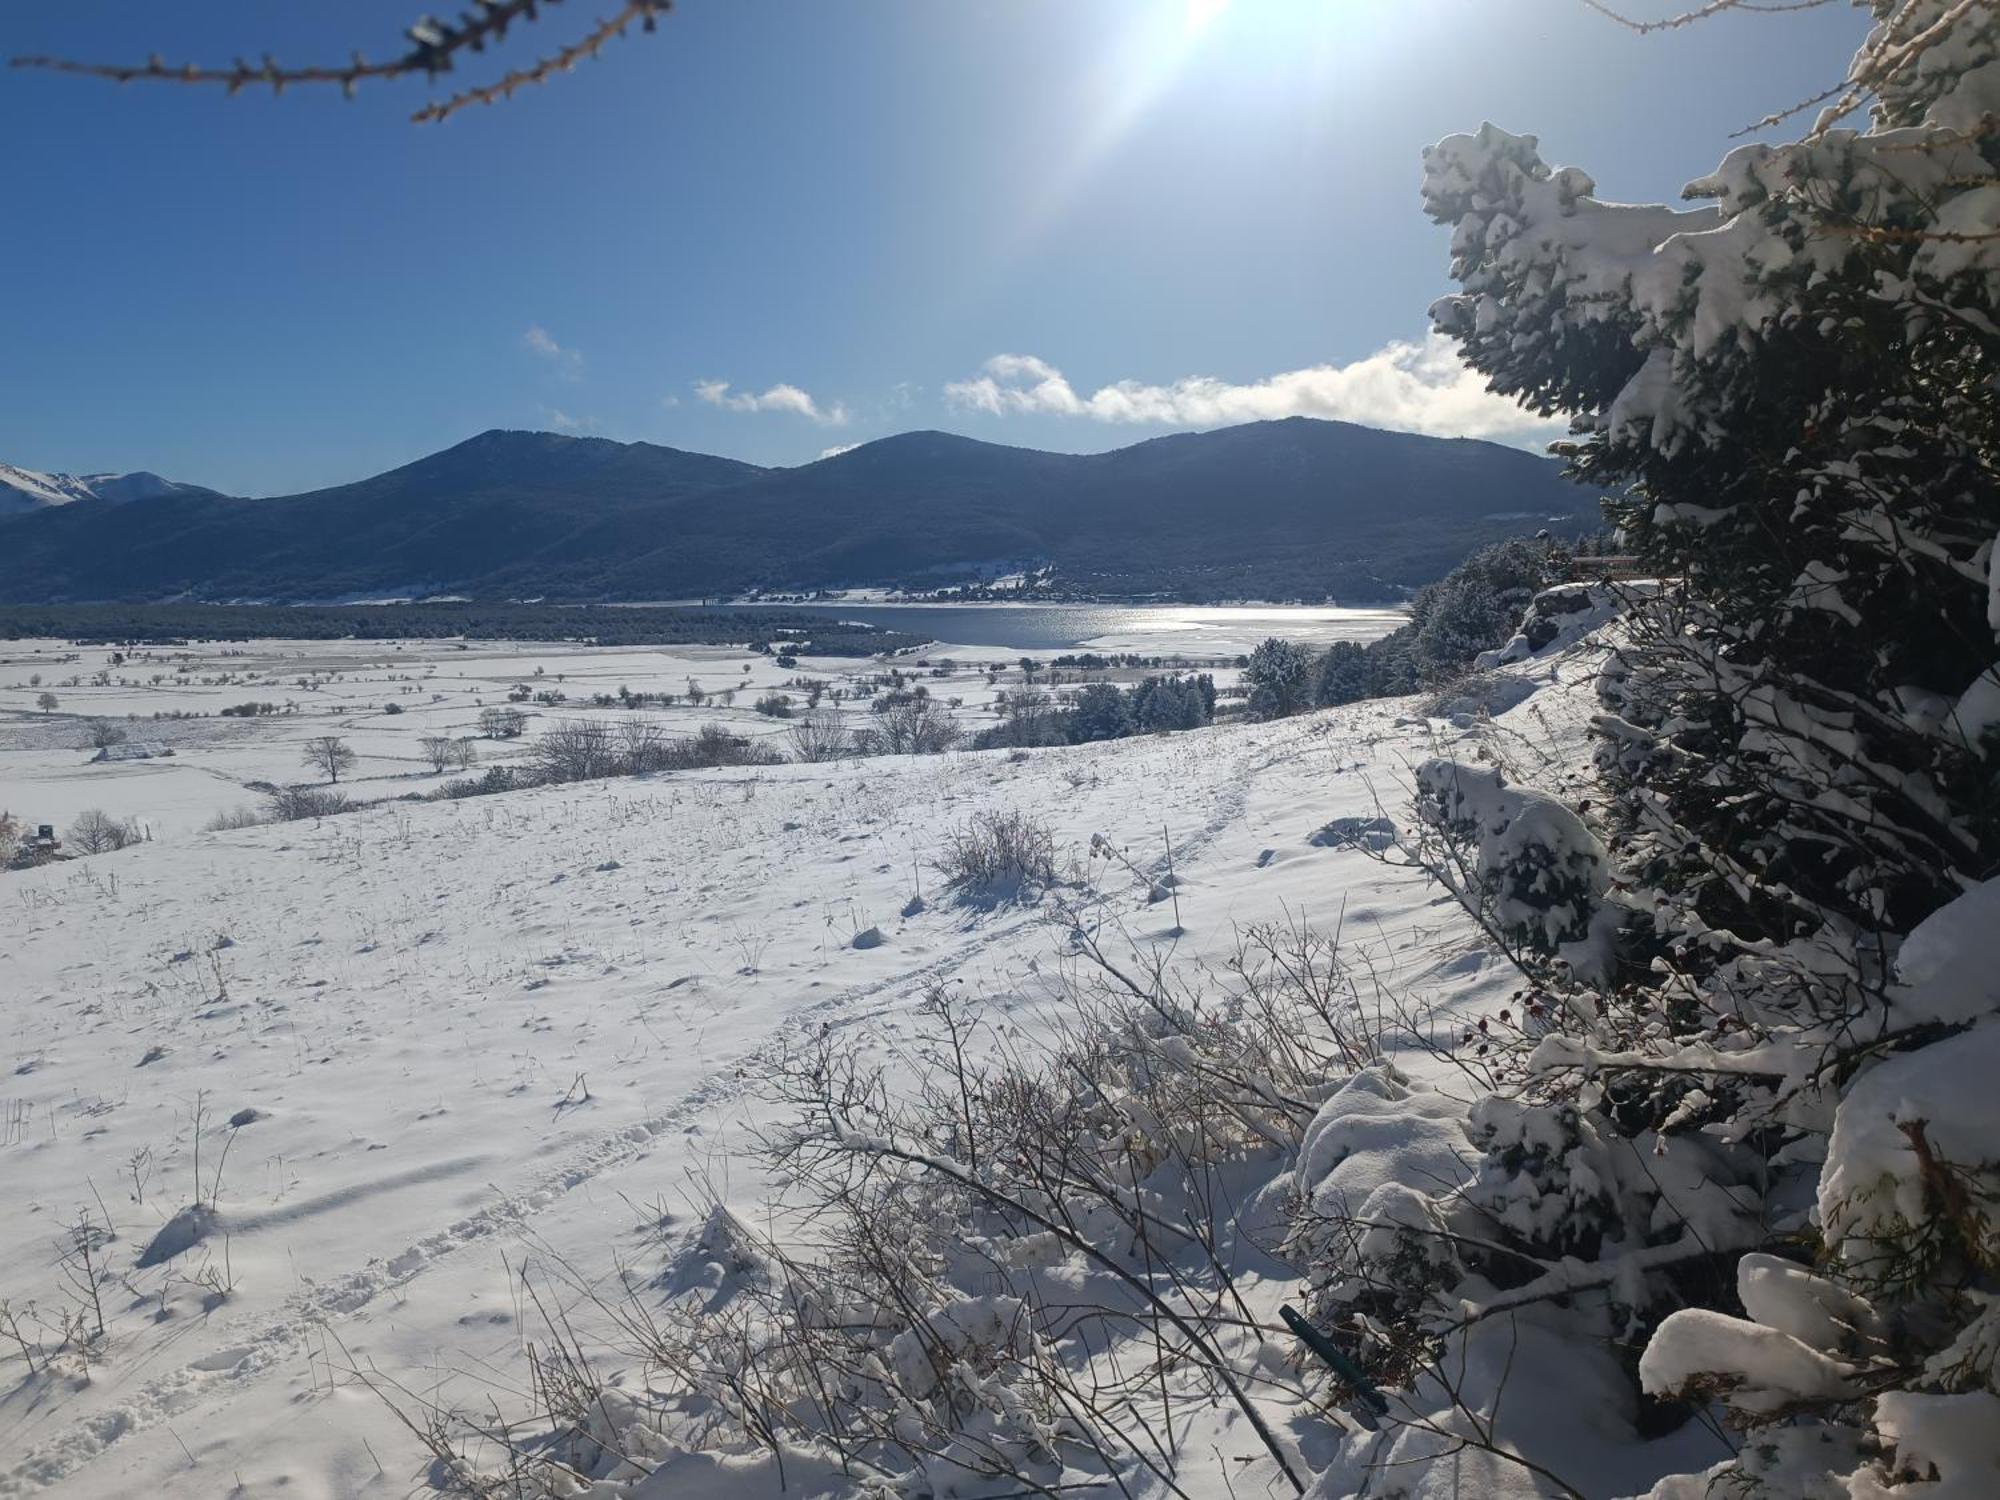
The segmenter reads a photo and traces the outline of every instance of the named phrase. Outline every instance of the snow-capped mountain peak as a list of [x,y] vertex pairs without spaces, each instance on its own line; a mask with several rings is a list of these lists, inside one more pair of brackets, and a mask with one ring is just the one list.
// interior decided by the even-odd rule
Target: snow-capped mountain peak
[[0,515],[46,509],[86,500],[124,503],[180,493],[203,493],[202,487],[172,481],[147,471],[76,475],[38,471],[0,463]]

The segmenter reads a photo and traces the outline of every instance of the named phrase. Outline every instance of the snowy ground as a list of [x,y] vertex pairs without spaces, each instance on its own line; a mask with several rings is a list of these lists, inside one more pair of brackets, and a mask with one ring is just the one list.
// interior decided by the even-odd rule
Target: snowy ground
[[[29,1372],[0,1348],[0,1495],[326,1497],[407,1494],[424,1458],[384,1404],[344,1371],[361,1364],[462,1401],[518,1381],[523,1326],[509,1273],[525,1254],[558,1255],[594,1277],[656,1245],[657,1220],[690,1221],[706,1173],[740,1213],[755,1216],[761,1185],[727,1153],[754,1120],[761,1058],[797,1037],[857,1027],[892,1051],[928,981],[960,978],[1008,1024],[1032,1028],[1059,931],[1035,910],[964,911],[939,900],[931,863],[949,829],[981,810],[1030,809],[1081,866],[1094,833],[1153,867],[1170,835],[1181,888],[1179,958],[1220,961],[1240,924],[1291,915],[1369,936],[1386,981],[1451,1008],[1490,1003],[1512,980],[1433,888],[1312,836],[1334,817],[1402,811],[1408,767],[1443,743],[1493,735],[1536,759],[1561,755],[1580,715],[1585,664],[1565,656],[1508,670],[1549,684],[1490,728],[1416,718],[1411,701],[1368,704],[1294,720],[1010,756],[1002,752],[616,779],[449,803],[393,804],[330,820],[203,834],[200,824],[252,779],[295,780],[296,741],[331,728],[355,738],[364,792],[429,784],[407,752],[415,721],[458,730],[537,665],[571,692],[740,682],[738,703],[790,673],[737,652],[531,653],[516,647],[416,653],[350,643],[304,647],[269,678],[338,670],[291,718],[161,721],[160,738],[193,724],[203,737],[172,761],[75,769],[81,754],[38,744],[21,714],[10,721],[0,802],[34,794],[26,813],[61,822],[65,798],[154,821],[155,843],[0,878],[0,1165],[10,1210],[0,1221],[0,1297],[52,1319],[65,1307],[64,1232],[84,1216],[112,1222],[106,1351],[87,1379]],[[1094,882],[1139,946],[1167,943],[1172,914],[1099,860]],[[173,1214],[213,1192],[220,1215],[191,1251],[141,1269]],[[57,686],[62,712],[136,713],[154,690]],[[280,693],[239,681],[180,689],[211,705]],[[0,681],[93,672],[93,661],[27,667],[17,647]],[[857,950],[851,938],[874,925],[887,941]],[[18,711],[34,691],[18,684],[0,691]]]
[[[263,641],[135,650],[115,662],[112,648],[0,641],[0,809],[28,822],[67,827],[86,807],[137,820],[149,838],[174,840],[198,831],[219,812],[261,803],[253,783],[287,784],[320,779],[300,758],[306,740],[331,734],[346,740],[360,760],[345,782],[358,801],[426,792],[439,782],[418,746],[424,736],[473,736],[482,708],[507,705],[512,688],[563,695],[561,704],[519,703],[530,722],[527,738],[510,743],[480,740],[480,765],[519,760],[538,730],[558,720],[628,718],[627,709],[590,707],[593,694],[704,691],[704,703],[645,710],[671,734],[689,734],[709,722],[781,744],[788,723],[756,712],[758,697],[785,692],[804,711],[798,679],[816,679],[844,693],[895,665],[949,704],[968,732],[993,723],[996,692],[1020,686],[1023,654],[1043,660],[1064,653],[937,645],[887,663],[869,658],[803,658],[791,669],[739,648],[702,646],[592,648],[501,642]],[[133,741],[173,749],[169,758],[91,764],[88,734],[91,719],[109,719]],[[222,708],[271,702],[280,712],[253,718],[220,717]],[[1187,657],[1225,682],[1237,675],[1218,655]],[[52,711],[36,707],[43,692],[58,700]],[[1109,674],[1125,682],[1143,673]]]

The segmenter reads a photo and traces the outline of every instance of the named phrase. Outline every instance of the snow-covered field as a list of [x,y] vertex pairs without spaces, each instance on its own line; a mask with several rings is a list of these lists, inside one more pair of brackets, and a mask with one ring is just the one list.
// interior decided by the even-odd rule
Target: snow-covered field
[[[704,691],[705,703],[649,712],[673,733],[718,721],[739,735],[783,735],[786,724],[755,712],[754,700],[801,676],[839,683],[883,669],[868,658],[804,658],[795,669],[735,647],[602,648],[514,643],[259,641],[131,650],[115,663],[112,649],[45,642],[0,643],[0,808],[30,822],[65,826],[86,807],[137,820],[152,839],[176,839],[200,830],[216,813],[261,801],[251,783],[287,784],[321,779],[301,761],[302,746],[315,736],[338,735],[358,754],[358,764],[343,780],[359,801],[429,791],[438,781],[418,745],[424,736],[476,736],[481,709],[507,705],[515,688],[564,695],[561,704],[519,703],[530,719],[528,736],[513,742],[479,741],[481,765],[519,760],[538,729],[555,720],[629,716],[622,709],[592,709],[592,694]],[[173,749],[171,758],[90,764],[87,720],[108,718],[133,741]],[[983,675],[969,666],[950,679],[922,678],[942,696],[964,696],[968,724],[993,697]],[[245,703],[271,703],[279,712],[252,718],[219,717],[221,710]],[[36,709],[43,692],[57,698],[53,711]],[[939,662],[952,654],[943,649],[923,659]]]
[[[297,643],[197,664],[179,685],[116,684],[174,666],[131,661],[96,688],[97,654],[15,646],[0,664],[0,801],[31,820],[62,822],[85,805],[144,820],[153,842],[0,878],[0,1293],[16,1317],[77,1315],[70,1226],[110,1222],[104,1349],[89,1371],[28,1372],[18,1351],[0,1345],[0,1495],[326,1497],[407,1494],[427,1457],[355,1369],[381,1371],[411,1390],[471,1404],[518,1387],[524,1323],[515,1273],[524,1257],[558,1257],[593,1279],[659,1253],[659,1232],[699,1221],[703,1180],[754,1221],[763,1186],[732,1150],[761,1122],[758,1085],[775,1048],[845,1031],[892,1056],[929,984],[961,980],[1001,1031],[1035,1028],[1062,933],[1040,908],[964,909],[941,899],[933,862],[949,832],[978,812],[1023,809],[1050,823],[1084,893],[1137,950],[1173,947],[1176,963],[1223,962],[1245,924],[1296,917],[1359,936],[1384,982],[1446,1011],[1492,1002],[1514,979],[1435,887],[1314,837],[1332,818],[1402,812],[1413,762],[1467,737],[1510,742],[1549,765],[1574,741],[1588,665],[1565,655],[1508,669],[1542,688],[1493,724],[1422,719],[1407,699],[1291,719],[1012,756],[1001,752],[723,770],[573,784],[455,802],[391,803],[326,821],[200,832],[214,811],[252,801],[244,782],[300,780],[299,742],[336,731],[361,751],[355,790],[372,798],[433,784],[413,748],[421,733],[462,733],[516,681],[557,684],[573,699],[598,691],[736,687],[736,706],[697,716],[776,733],[747,703],[795,673],[739,652]],[[66,716],[214,707],[250,699],[297,700],[296,714],[129,725],[180,750],[169,760],[86,766]],[[1182,926],[1126,866],[1088,853],[1100,834],[1142,871],[1163,870],[1170,838]],[[986,679],[970,673],[932,690],[981,712]],[[33,694],[74,675],[52,716],[34,712]],[[1237,1493],[1265,1494],[1273,1476],[1246,1465]],[[823,676],[868,665],[817,662],[798,669]],[[212,1222],[174,1216],[212,1197]]]

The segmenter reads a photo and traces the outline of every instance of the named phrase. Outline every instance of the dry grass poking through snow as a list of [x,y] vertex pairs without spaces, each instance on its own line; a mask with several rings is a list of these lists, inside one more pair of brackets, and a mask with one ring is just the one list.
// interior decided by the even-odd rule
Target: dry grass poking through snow
[[937,864],[949,887],[961,901],[977,905],[990,905],[1033,897],[1057,883],[1055,838],[1048,825],[1019,810],[978,814],[950,833]]

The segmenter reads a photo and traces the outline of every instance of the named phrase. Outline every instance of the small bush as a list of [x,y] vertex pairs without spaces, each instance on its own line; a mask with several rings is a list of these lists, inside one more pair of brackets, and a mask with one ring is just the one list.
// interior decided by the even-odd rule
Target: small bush
[[1049,828],[1021,811],[978,814],[968,824],[951,833],[938,866],[948,885],[963,900],[988,904],[1017,899],[1056,883],[1054,836]]
[[455,802],[467,796],[491,796],[496,792],[509,792],[536,785],[535,773],[515,766],[489,766],[484,773],[436,786],[424,795],[425,802]]
[[785,718],[791,717],[793,712],[790,698],[781,694],[770,694],[758,699],[754,705],[756,712],[770,717]]
[[299,786],[279,789],[271,795],[271,816],[276,821],[291,821],[331,816],[354,810],[356,805],[346,793],[326,787]]
[[204,825],[204,831],[213,832],[227,831],[264,825],[272,820],[269,814],[254,807],[245,806],[218,812]]
[[534,785],[536,780],[531,773],[507,766],[491,766],[482,775],[443,783],[427,794],[428,800],[456,800],[505,792]]
[[722,725],[712,722],[703,726],[692,739],[679,742],[675,768],[694,769],[727,766],[779,765],[784,759],[776,750],[755,740],[729,733]]

